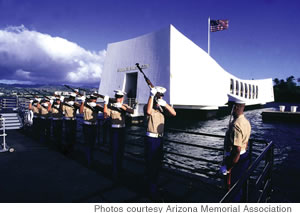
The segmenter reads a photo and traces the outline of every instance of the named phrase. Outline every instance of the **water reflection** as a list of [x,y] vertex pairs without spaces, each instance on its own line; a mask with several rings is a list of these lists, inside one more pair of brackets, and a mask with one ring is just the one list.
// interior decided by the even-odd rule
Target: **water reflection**
[[[269,108],[250,110],[245,112],[245,115],[250,122],[252,127],[251,138],[269,141],[274,141],[275,145],[274,155],[275,154],[274,164],[275,166],[275,172],[280,173],[284,169],[289,169],[290,161],[294,162],[293,157],[299,158],[297,154],[300,149],[300,140],[299,125],[295,124],[281,123],[263,123],[261,113],[266,110],[274,110],[279,107],[275,104]],[[188,158],[170,154],[165,154],[164,159],[168,166],[172,164],[182,169],[195,174],[207,177],[210,175],[215,174],[221,164],[202,161],[195,158],[199,158],[217,162],[221,162],[223,153],[219,151],[209,150],[201,148],[177,144],[167,141],[165,141],[164,149],[168,152],[178,153],[184,155],[192,156],[193,158]],[[168,127],[176,128],[189,131],[221,135],[225,135],[228,125],[230,117],[228,114],[224,116],[204,121],[202,120],[170,120],[166,123]],[[212,147],[222,149],[223,147],[223,139],[211,137],[195,135],[185,133],[171,132],[166,132],[165,137],[168,140]],[[255,156],[259,154],[264,145],[260,144],[255,144],[253,152]],[[144,134],[145,129],[140,127],[133,127],[130,129]],[[141,155],[143,155],[143,151],[141,148],[139,151]],[[298,162],[296,168],[300,168],[299,164]]]

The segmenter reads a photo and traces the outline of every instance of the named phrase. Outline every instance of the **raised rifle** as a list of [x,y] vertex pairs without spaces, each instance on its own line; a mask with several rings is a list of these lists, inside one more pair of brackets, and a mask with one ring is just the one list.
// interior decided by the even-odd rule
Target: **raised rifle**
[[[100,98],[104,99],[105,96],[101,94],[97,93],[94,93],[92,94]],[[116,99],[114,98],[109,98],[109,103],[116,103]]]
[[[154,86],[147,76],[145,74],[142,69],[139,65],[139,63],[136,63],[136,65],[139,70],[143,75],[146,82],[150,88],[154,88]],[[159,105],[159,109],[162,113],[163,111],[163,110],[161,106],[159,104],[158,107]]]
[[39,91],[35,89],[33,90],[37,92],[40,94],[40,95],[46,99],[51,100],[50,98],[43,94]]
[[32,93],[29,91],[25,89],[24,88],[25,93],[26,91],[27,93],[35,98],[39,98],[36,94]]
[[148,79],[147,77],[140,66],[139,67],[139,63],[136,63],[136,65],[139,70],[143,75],[145,79],[146,82],[150,88],[153,88],[154,86],[150,80],[149,81],[149,77]]
[[79,94],[79,91],[77,91],[73,88],[67,85],[64,85],[65,87],[71,90],[75,93],[77,93],[75,94],[81,97],[84,96],[84,94],[83,96],[80,92]]
[[[83,96],[85,95],[83,95],[78,91],[77,91],[73,88],[67,85],[64,85],[65,87],[71,90],[77,95],[81,97]],[[86,99],[86,101],[88,100],[90,99]]]

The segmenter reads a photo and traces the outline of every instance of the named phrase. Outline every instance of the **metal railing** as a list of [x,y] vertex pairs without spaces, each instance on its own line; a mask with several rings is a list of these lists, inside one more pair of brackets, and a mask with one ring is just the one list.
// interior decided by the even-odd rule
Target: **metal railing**
[[[227,202],[231,202],[235,195],[240,192],[241,189],[244,189],[243,197],[245,202],[267,202],[272,192],[272,173],[274,157],[274,143],[270,142],[267,146],[262,152],[255,160],[248,169],[242,176],[225,195],[220,202],[222,203]],[[255,179],[254,172],[262,161],[265,161],[265,164],[263,168],[261,173]],[[250,185],[252,190],[250,192]]]
[[0,135],[0,137],[3,137],[3,141],[1,145],[0,143],[0,153],[5,152],[14,152],[14,148],[12,148],[8,146],[7,147],[6,140],[6,135],[7,137],[5,123],[5,118],[1,118],[0,116],[0,129],[2,132]]
[[16,97],[1,97],[0,100],[0,110],[3,111],[13,111],[18,109],[19,101],[18,103],[18,98]]
[[[264,140],[250,139],[248,144],[249,150],[250,161],[251,163],[253,158],[256,158],[247,171],[247,173],[233,186],[229,192],[225,194],[225,195],[220,202],[231,202],[233,197],[240,191],[241,187],[246,187],[245,196],[245,202],[265,202],[268,197],[269,199],[272,189],[271,182],[273,163],[274,158],[273,153],[273,142],[268,143]],[[208,163],[214,165],[215,170],[211,167],[198,169],[193,168],[189,168],[185,166],[179,165],[175,165],[164,161],[164,164],[179,169],[187,170],[193,173],[195,172],[204,174],[206,176],[214,178],[221,177],[217,175],[219,171],[218,169],[222,162],[223,148],[218,148],[210,146],[201,145],[197,144],[192,144],[180,141],[168,139],[164,139],[164,141],[170,143],[178,145],[182,145],[194,149],[199,149],[199,153],[201,153],[200,149],[204,150],[208,150],[215,154],[218,152],[221,160],[213,160],[201,157],[192,156],[190,155],[172,151],[164,150],[164,153],[174,156],[177,158],[180,157],[190,159],[196,161]],[[192,135],[224,139],[224,135],[219,135],[175,129],[169,128],[164,132],[169,132],[184,133]],[[255,190],[249,191],[249,186],[253,183],[249,181],[255,177],[255,175],[258,176],[255,183]],[[143,147],[143,145],[138,143],[127,141],[126,144],[139,147]],[[128,135],[139,137],[145,137],[145,135],[139,134],[129,131]],[[264,168],[258,168],[260,164],[265,158],[266,162]],[[257,193],[259,193],[259,197],[255,200]],[[129,154],[134,155],[134,153],[130,153],[130,151],[128,151]],[[256,174],[254,175],[254,170],[256,170]],[[263,148],[261,147],[267,145],[267,146]],[[219,145],[222,147],[222,144]]]

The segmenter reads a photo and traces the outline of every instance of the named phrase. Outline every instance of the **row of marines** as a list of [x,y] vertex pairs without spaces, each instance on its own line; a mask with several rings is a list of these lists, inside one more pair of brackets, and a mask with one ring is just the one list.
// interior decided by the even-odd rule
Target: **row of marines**
[[[76,126],[77,128],[76,113],[77,109],[83,116],[83,132],[87,163],[90,165],[93,160],[93,154],[97,136],[97,127],[98,113],[102,112],[105,120],[110,120],[111,129],[110,134],[110,143],[112,158],[112,177],[117,181],[120,177],[124,152],[126,135],[125,126],[125,116],[127,112],[131,114],[135,111],[131,107],[123,103],[125,92],[119,90],[115,90],[115,101],[111,103],[109,97],[105,95],[103,106],[96,103],[98,95],[92,94],[88,97],[82,96],[78,99],[81,103],[75,102],[76,93],[72,93],[69,97],[65,99],[57,94],[55,100],[47,100],[41,101],[40,99],[30,100],[29,109],[34,113],[33,124],[33,130],[37,133],[41,132],[45,139],[50,139],[51,116],[54,141],[62,149],[62,139],[63,121],[64,119],[66,143],[64,147],[65,154],[71,153],[76,142]],[[151,194],[157,194],[157,181],[163,158],[163,137],[165,121],[165,116],[176,116],[176,110],[163,99],[166,88],[156,86],[150,89],[150,95],[147,103],[144,107],[144,112],[147,122],[147,129],[144,144],[144,151],[147,182],[148,189]],[[232,110],[233,120],[230,124],[225,137],[226,150],[228,153],[221,170],[227,177],[227,186],[229,187],[234,184],[246,169],[249,164],[247,148],[251,130],[250,122],[245,118],[243,113],[245,106],[244,102],[234,98],[228,101],[233,102]],[[239,201],[242,195],[240,194],[236,201]]]
[[[125,92],[119,90],[115,90],[115,100],[112,104],[109,97],[105,95],[103,106],[96,103],[98,95],[92,94],[88,97],[82,96],[76,99],[82,102],[80,103],[75,101],[77,94],[72,92],[69,97],[65,98],[55,93],[55,99],[46,99],[42,100],[38,98],[30,101],[29,108],[33,113],[33,123],[32,128],[37,139],[43,138],[47,143],[50,139],[51,123],[53,132],[54,142],[66,155],[72,152],[76,143],[77,121],[76,113],[79,109],[79,114],[83,114],[83,125],[82,125],[87,164],[90,166],[93,161],[94,151],[97,135],[97,124],[99,111],[103,113],[104,119],[109,120],[110,126],[110,145],[112,157],[112,174],[114,181],[120,178],[124,153],[126,135],[125,126],[125,121],[126,113],[134,114],[134,109],[123,103]],[[147,130],[145,140],[145,155],[146,173],[148,188],[151,194],[155,194],[157,190],[157,180],[163,156],[163,136],[165,120],[165,115],[172,116],[176,115],[175,111],[163,98],[166,89],[162,87],[155,87],[151,89],[148,101],[144,108],[144,111],[147,118]],[[65,144],[62,143],[63,127],[63,121],[64,125]]]

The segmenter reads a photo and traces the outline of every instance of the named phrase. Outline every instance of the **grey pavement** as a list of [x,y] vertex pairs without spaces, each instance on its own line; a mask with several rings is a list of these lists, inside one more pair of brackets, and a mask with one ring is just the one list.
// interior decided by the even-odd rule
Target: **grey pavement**
[[52,143],[44,143],[33,140],[29,133],[13,130],[7,132],[8,136],[6,138],[8,145],[16,149],[14,153],[0,153],[0,203],[10,203],[14,202],[23,203],[62,203],[69,203],[73,202],[78,203],[139,202],[218,202],[224,194],[224,191],[218,187],[207,183],[196,177],[187,175],[181,172],[169,169],[164,169],[161,173],[159,183],[159,195],[154,198],[148,195],[145,189],[144,172],[144,167],[143,162],[126,157],[124,161],[124,169],[120,179],[117,183],[111,179],[111,158],[107,147],[98,147],[95,153],[95,161],[91,167],[87,167],[84,156],[84,148],[82,144],[78,142],[73,153],[68,155],[64,155],[55,148]]

